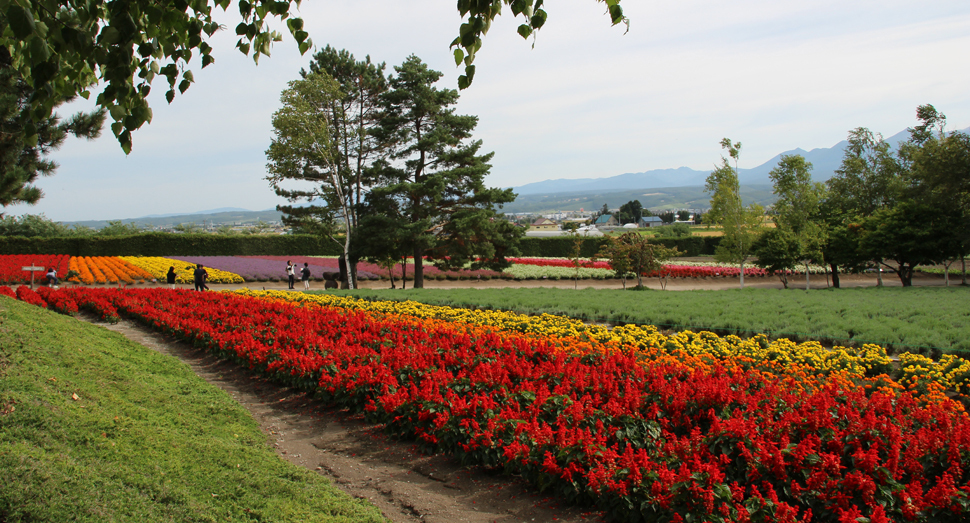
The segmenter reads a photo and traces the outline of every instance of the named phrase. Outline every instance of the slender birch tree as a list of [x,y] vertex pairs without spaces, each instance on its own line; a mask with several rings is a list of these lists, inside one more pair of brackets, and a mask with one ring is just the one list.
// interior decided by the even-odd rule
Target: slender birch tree
[[715,260],[727,263],[736,263],[740,265],[740,288],[744,288],[744,265],[752,254],[754,245],[763,227],[764,208],[754,203],[744,207],[740,194],[738,174],[738,163],[741,147],[741,142],[732,143],[730,139],[724,138],[720,143],[735,164],[733,168],[728,158],[722,156],[722,165],[714,170],[707,178],[705,188],[707,192],[712,194],[710,211],[705,218],[705,223],[721,225],[723,232],[723,237],[715,252]]

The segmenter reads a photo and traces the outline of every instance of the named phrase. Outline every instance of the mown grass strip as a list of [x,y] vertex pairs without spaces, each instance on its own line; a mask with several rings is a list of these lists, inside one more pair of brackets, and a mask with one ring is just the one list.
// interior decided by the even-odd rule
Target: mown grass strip
[[588,288],[579,290],[543,288],[360,290],[338,292],[367,299],[412,300],[429,304],[509,310],[527,314],[550,313],[596,322],[650,324],[673,330],[712,330],[721,334],[751,335],[761,333],[798,340],[818,340],[824,343],[843,345],[880,344],[889,350],[925,353],[948,352],[970,354],[970,289],[961,287],[900,288],[896,287],[861,287],[838,289],[803,290],[761,289],[705,290],[669,292],[653,290],[638,292]]
[[174,521],[183,522],[236,521],[314,521],[337,522],[383,521],[378,510],[335,489],[326,479],[277,458],[254,419],[225,393],[201,380],[185,365],[103,329],[0,296],[0,472],[0,521]]

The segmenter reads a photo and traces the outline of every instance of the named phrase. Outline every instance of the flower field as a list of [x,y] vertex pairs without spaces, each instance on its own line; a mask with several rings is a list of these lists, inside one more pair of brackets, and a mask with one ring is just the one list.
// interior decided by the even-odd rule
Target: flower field
[[[337,258],[312,256],[187,256],[153,257],[130,256],[112,257],[71,257],[64,255],[0,255],[0,284],[15,284],[29,282],[30,276],[19,268],[36,262],[39,266],[54,265],[63,279],[72,270],[71,282],[86,284],[113,284],[155,280],[164,281],[169,266],[175,266],[180,284],[193,283],[191,265],[202,263],[208,269],[211,283],[241,283],[249,281],[286,280],[285,263],[288,259],[300,266],[309,263],[314,278],[321,278],[324,272],[339,273]],[[555,280],[577,278],[577,272],[572,260],[560,258],[510,258],[512,265],[503,271],[479,270],[442,271],[429,264],[424,266],[425,278],[431,280],[507,279],[518,280],[551,279]],[[668,264],[662,274],[652,273],[647,277],[665,276],[679,278],[709,278],[738,276],[741,268],[728,264],[683,262]],[[605,261],[584,260],[578,272],[579,279],[605,279],[614,277],[615,273]],[[358,277],[362,280],[388,279],[388,271],[368,262],[358,262]],[[767,272],[756,267],[745,267],[745,275],[749,277],[767,276]],[[402,278],[402,268],[397,264],[391,271],[396,279]],[[408,269],[408,280],[412,277],[413,266]],[[36,273],[35,280],[42,278],[43,274]],[[812,272],[824,270],[812,266]]]
[[0,284],[12,285],[22,283],[30,283],[32,274],[35,282],[43,282],[47,270],[28,272],[21,269],[26,266],[51,267],[56,269],[59,277],[64,277],[67,273],[70,256],[64,255],[0,255]]
[[164,257],[123,257],[122,259],[145,270],[158,280],[164,282],[169,268],[174,267],[177,275],[176,283],[189,284],[194,282],[193,271],[198,263],[203,263],[208,274],[208,282],[225,284],[244,283],[244,279],[238,274],[210,267],[202,262],[188,262],[174,258]]
[[[427,450],[447,452],[466,462],[506,469],[567,500],[595,504],[612,519],[634,521],[837,521],[841,522],[964,521],[970,508],[970,420],[960,403],[947,398],[938,382],[898,383],[884,373],[885,353],[873,346],[856,351],[827,351],[816,345],[741,339],[688,332],[665,336],[648,327],[604,329],[549,315],[533,318],[497,311],[477,311],[271,292],[197,293],[185,290],[72,287],[49,292],[71,298],[82,308],[130,317],[297,387],[315,391],[335,404],[359,411],[394,434],[417,439]],[[903,364],[915,368],[926,363],[915,359]]]

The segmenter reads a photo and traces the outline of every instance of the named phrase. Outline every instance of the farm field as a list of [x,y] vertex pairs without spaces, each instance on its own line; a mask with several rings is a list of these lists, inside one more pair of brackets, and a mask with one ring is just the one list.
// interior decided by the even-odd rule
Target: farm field
[[[286,279],[285,266],[287,261],[310,266],[312,281],[322,281],[326,273],[335,274],[339,272],[337,257],[312,256],[123,256],[0,255],[0,284],[29,283],[32,274],[21,270],[23,266],[54,267],[60,279],[66,282],[85,285],[102,284],[141,284],[165,281],[169,267],[174,269],[177,283],[184,284],[192,283],[194,266],[201,264],[207,268],[209,284],[239,284],[249,282],[274,282]],[[468,269],[448,271],[439,270],[429,262],[424,266],[425,281],[491,281],[569,280],[577,278],[588,282],[615,278],[615,273],[605,261],[580,260],[582,267],[577,269],[572,260],[552,258],[510,258],[511,266],[502,271]],[[737,276],[741,270],[736,266],[692,259],[677,259],[667,264],[661,274],[671,278],[686,279],[713,279]],[[389,270],[367,262],[358,263],[358,277],[361,282],[396,279],[412,280],[413,274],[413,260],[403,267],[399,263]],[[764,279],[769,275],[762,269],[748,264],[745,268],[746,277]],[[43,281],[45,270],[33,271],[34,281]],[[822,272],[822,267],[811,267],[811,273]],[[652,273],[647,277],[656,277],[659,273]]]
[[710,521],[763,520],[960,520],[969,478],[961,465],[970,445],[970,423],[961,404],[943,396],[944,387],[965,395],[966,361],[950,358],[950,368],[921,374],[922,359],[895,371],[880,346],[829,352],[818,345],[687,333],[666,335],[649,328],[605,329],[553,316],[532,317],[483,311],[428,312],[414,303],[372,302],[288,292],[199,293],[161,289],[120,290],[77,287],[52,292],[107,317],[128,316],[319,396],[384,425],[389,433],[416,440],[429,452],[447,452],[467,462],[506,469],[571,502],[592,503],[615,520],[673,520],[677,514]]
[[335,294],[382,300],[411,300],[434,305],[509,310],[529,314],[553,314],[602,323],[655,325],[666,330],[712,330],[722,334],[751,335],[761,333],[798,340],[815,340],[834,345],[876,343],[896,351],[970,353],[970,289],[963,287],[855,287],[839,289],[788,290],[755,288],[714,290],[622,292],[610,289],[584,289],[580,290],[544,288],[381,290],[330,291]]

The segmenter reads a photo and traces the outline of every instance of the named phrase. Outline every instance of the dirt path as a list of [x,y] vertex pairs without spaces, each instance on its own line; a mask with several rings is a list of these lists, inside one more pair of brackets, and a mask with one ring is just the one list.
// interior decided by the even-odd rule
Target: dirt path
[[571,523],[603,521],[601,514],[588,508],[564,507],[550,497],[539,495],[520,479],[462,465],[443,455],[430,456],[419,453],[412,444],[389,439],[376,427],[346,412],[329,409],[306,394],[274,384],[242,368],[128,320],[113,324],[99,322],[94,316],[84,314],[83,319],[122,334],[133,341],[164,354],[176,357],[191,367],[201,378],[225,391],[252,413],[281,458],[330,478],[339,488],[356,497],[370,500],[392,522],[475,523],[547,522],[556,521]]
[[[504,288],[623,289],[623,282],[618,279],[595,280],[591,279],[575,281],[566,279],[514,280],[493,279],[489,280],[425,280],[425,289],[472,288]],[[670,278],[665,288],[672,291],[737,289],[740,285],[739,277],[720,277],[716,278]],[[286,290],[288,286],[285,281],[254,281],[241,284],[209,284],[210,290],[231,290],[245,288],[260,290]],[[877,286],[876,274],[841,274],[841,288]],[[747,276],[745,280],[745,288],[766,288],[783,289],[783,285],[776,276],[757,277]],[[943,276],[922,273],[916,273],[913,278],[913,286],[944,286]],[[362,289],[390,289],[389,280],[365,280],[358,283]],[[823,275],[812,275],[810,281],[811,289],[823,289],[831,286],[831,279]],[[895,274],[888,273],[883,275],[884,285],[888,287],[901,287],[901,282]],[[789,289],[805,289],[805,276],[796,276],[789,279]],[[654,289],[662,289],[658,278],[645,278],[644,286]],[[323,282],[311,282],[311,290],[323,290]],[[164,284],[138,283],[134,287],[145,287],[168,286]],[[959,275],[951,275],[950,285],[960,285]],[[636,279],[627,278],[626,287],[636,286]],[[176,287],[192,289],[193,285],[176,285]],[[296,291],[302,291],[302,284],[298,281]],[[411,288],[412,282],[407,282],[407,289]]]

